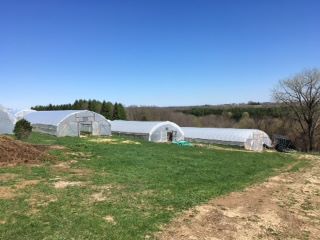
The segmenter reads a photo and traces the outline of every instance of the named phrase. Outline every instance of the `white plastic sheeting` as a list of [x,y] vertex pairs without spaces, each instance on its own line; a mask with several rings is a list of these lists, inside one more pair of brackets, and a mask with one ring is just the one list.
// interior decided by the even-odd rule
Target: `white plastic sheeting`
[[182,129],[184,132],[186,140],[194,141],[212,143],[231,145],[242,146],[248,150],[258,151],[262,151],[264,145],[271,146],[271,141],[268,135],[264,132],[260,130],[254,129],[245,129],[223,128],[201,128],[187,127],[183,127]]
[[24,109],[20,110],[17,110],[13,112],[14,115],[17,121],[18,120],[23,119],[25,116],[32,112],[35,112],[35,110],[29,109]]
[[0,134],[12,134],[13,132],[14,127],[16,120],[14,116],[10,111],[11,110],[7,109],[0,105]]
[[34,132],[36,131],[58,136],[58,137],[67,136],[79,136],[81,132],[87,132],[93,135],[111,135],[111,127],[110,122],[101,115],[91,111],[85,110],[63,110],[59,111],[36,111],[30,112],[23,117],[32,124]]
[[126,135],[130,135],[139,136],[149,141],[156,142],[179,141],[184,139],[184,134],[180,127],[176,124],[172,122],[166,121],[160,122],[162,121],[132,121],[116,120],[111,122],[111,128],[113,133]]

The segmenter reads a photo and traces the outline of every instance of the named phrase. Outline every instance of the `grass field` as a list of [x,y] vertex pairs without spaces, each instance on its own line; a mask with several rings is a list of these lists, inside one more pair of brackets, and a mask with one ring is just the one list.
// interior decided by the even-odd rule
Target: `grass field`
[[57,158],[36,166],[28,165],[12,167],[0,168],[0,187],[12,191],[8,198],[0,199],[0,239],[144,239],[153,238],[153,234],[180,212],[191,207],[207,201],[212,198],[233,191],[240,190],[252,183],[262,180],[295,161],[290,155],[269,152],[259,153],[240,151],[232,151],[232,149],[209,149],[202,147],[181,147],[171,144],[155,144],[134,139],[117,137],[107,138],[60,138],[34,133],[28,141],[32,143],[64,146],[67,149],[53,148],[50,153]]

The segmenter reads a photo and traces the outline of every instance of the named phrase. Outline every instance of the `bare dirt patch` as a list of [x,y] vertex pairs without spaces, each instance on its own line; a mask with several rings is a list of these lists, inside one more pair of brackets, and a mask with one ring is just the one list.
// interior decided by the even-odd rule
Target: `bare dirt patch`
[[90,142],[99,143],[116,143],[117,141],[118,140],[107,138],[98,138],[96,139],[91,139],[87,140]]
[[119,197],[116,196],[118,195],[113,194],[113,190],[119,190],[124,189],[124,186],[112,184],[106,184],[104,185],[92,185],[91,188],[96,191],[90,195],[89,201],[90,203],[103,202],[107,201],[108,202],[115,202],[119,201]]
[[37,163],[49,157],[47,153],[47,148],[30,144],[15,140],[9,137],[4,136],[0,136],[0,166],[8,166],[15,165],[23,163],[30,163],[32,164]]
[[59,163],[58,163],[52,166],[52,167],[62,171],[69,171],[70,167],[70,165],[66,162],[61,162]]
[[51,150],[67,150],[68,148],[64,146],[58,145],[50,145],[49,148]]
[[319,239],[320,231],[320,161],[312,158],[310,166],[298,172],[291,173],[287,172],[271,178],[265,183],[248,188],[242,192],[235,192],[223,197],[214,199],[207,204],[202,205],[189,210],[184,213],[167,226],[164,231],[157,235],[158,239],[174,240],[187,239],[201,240],[212,239]]
[[87,176],[91,174],[92,174],[93,171],[89,169],[83,168],[72,168],[74,169],[70,169],[70,173],[73,175],[80,176]]
[[43,207],[47,207],[50,203],[55,202],[58,200],[56,196],[52,195],[47,195],[43,193],[33,193],[28,201],[30,207],[30,211],[29,209],[31,215],[38,213]]
[[129,140],[122,140],[106,138],[99,138],[95,139],[91,139],[87,141],[98,143],[115,144],[141,144],[140,142]]
[[12,180],[16,178],[17,178],[18,175],[17,174],[9,173],[0,173],[0,181],[4,181],[3,182]]
[[117,223],[114,219],[114,217],[110,215],[108,215],[103,218],[103,219],[109,223],[113,225],[116,225]]
[[9,187],[7,186],[0,187],[0,199],[12,199],[18,195],[19,195],[19,191],[28,187],[37,185],[40,181],[38,180],[22,180],[17,183],[16,184]]
[[8,187],[6,186],[0,187],[0,199],[12,199],[18,195],[19,194],[19,190],[21,190],[27,187],[36,185],[41,181],[37,180],[22,180],[15,185]]
[[121,143],[126,144],[131,144],[140,145],[141,143],[136,141],[128,140],[124,140],[126,141],[122,141]]
[[67,172],[73,175],[80,176],[86,176],[92,174],[93,171],[89,169],[85,168],[72,168],[72,164],[79,162],[76,160],[70,160],[72,161],[62,162],[59,163],[51,166],[58,172]]
[[18,190],[20,190],[30,186],[34,186],[38,184],[41,181],[39,180],[23,180],[21,181],[15,185],[15,188]]
[[[67,152],[67,156],[68,155],[76,159],[81,160],[90,160],[93,155],[91,153],[79,152]],[[76,161],[78,160],[73,160]]]
[[86,185],[86,183],[85,182],[75,181],[59,181],[55,183],[54,182],[54,187],[57,189],[63,189],[69,187],[81,187]]
[[0,199],[10,199],[14,198],[16,194],[15,195],[15,191],[12,188],[8,187],[0,187]]
[[301,156],[300,154],[298,158],[304,160],[320,160],[320,157],[316,155],[306,154],[302,154]]
[[241,152],[252,153],[256,153],[256,152],[243,149],[237,148],[228,147],[224,146],[221,146],[209,144],[196,143],[192,143],[194,146],[199,147],[210,149],[217,150],[230,151],[235,152],[233,151]]
[[99,192],[97,193],[93,193],[91,196],[91,202],[102,202],[106,200],[107,198],[104,193],[105,192]]

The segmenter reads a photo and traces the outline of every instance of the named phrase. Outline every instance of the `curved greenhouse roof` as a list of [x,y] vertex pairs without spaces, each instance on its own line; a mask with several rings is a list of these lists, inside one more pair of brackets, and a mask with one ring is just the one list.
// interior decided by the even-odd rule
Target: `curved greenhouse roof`
[[[184,136],[183,132],[180,127],[176,124],[172,122],[168,121],[131,121],[119,120],[115,120],[111,122],[111,126],[112,132],[129,135],[135,135],[146,136],[146,140],[157,142],[176,141],[183,140]],[[170,133],[174,133],[172,139],[170,139]]]
[[32,112],[35,112],[35,110],[29,109],[24,109],[20,110],[17,110],[13,112],[13,113],[17,120],[19,120],[23,118],[27,115]]
[[263,149],[263,145],[271,146],[271,141],[268,135],[264,132],[260,130],[256,129],[246,129],[224,128],[202,128],[186,127],[181,128],[184,132],[187,139],[201,142],[209,142],[221,144],[234,145],[242,146],[249,150],[254,150],[259,151]]
[[60,111],[36,111],[30,112],[23,117],[32,124],[34,130],[58,136],[79,136],[81,132],[85,132],[89,133],[93,135],[111,135],[111,127],[110,122],[101,115],[97,113],[91,111],[85,110],[62,110]]
[[71,115],[85,111],[85,110],[63,110],[59,111],[39,111],[31,112],[25,116],[25,119],[29,121],[30,123],[35,124],[43,124],[57,126],[65,119]]

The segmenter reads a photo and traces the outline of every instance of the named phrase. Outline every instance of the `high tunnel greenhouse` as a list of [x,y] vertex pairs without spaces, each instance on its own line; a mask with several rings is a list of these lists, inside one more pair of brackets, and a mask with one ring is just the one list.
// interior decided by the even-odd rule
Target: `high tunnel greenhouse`
[[205,128],[185,127],[181,127],[185,135],[185,139],[189,141],[195,142],[208,143],[239,146],[243,147],[248,150],[258,151],[262,151],[265,146],[271,147],[272,143],[268,135],[264,132],[260,130],[254,129],[245,129],[223,128]]
[[112,133],[115,135],[126,135],[139,137],[148,141],[157,142],[168,142],[185,140],[195,142],[241,146],[248,150],[258,151],[262,151],[265,146],[271,147],[272,143],[268,135],[263,131],[256,129],[213,128],[180,127],[175,123],[168,121],[132,121],[116,120],[111,122],[98,113],[86,110],[39,111],[30,110],[30,109],[15,111],[5,108],[0,105],[0,134],[12,134],[16,121],[23,118],[31,123],[34,131],[54,135],[59,137],[64,136],[79,136],[82,134],[90,134],[96,136],[108,136]]
[[15,125],[16,119],[15,117],[10,110],[7,109],[0,105],[0,134],[12,134]]
[[95,136],[106,135],[111,135],[111,126],[109,121],[101,115],[97,113],[91,111],[85,110],[62,110],[60,111],[31,111],[23,117],[25,119],[31,123],[34,131],[54,135],[59,137],[66,136],[79,136],[82,134],[90,134]]
[[138,137],[144,139],[148,141],[157,142],[166,142],[179,141],[184,139],[184,134],[180,127],[176,124],[172,122],[166,121],[160,122],[162,121],[132,121],[116,120],[111,122],[111,127],[113,135],[125,135]]

